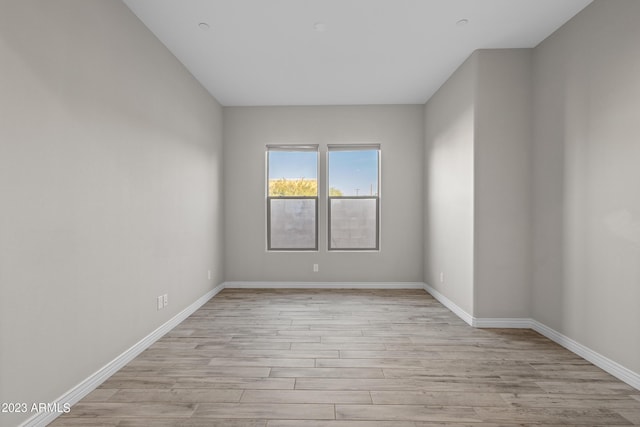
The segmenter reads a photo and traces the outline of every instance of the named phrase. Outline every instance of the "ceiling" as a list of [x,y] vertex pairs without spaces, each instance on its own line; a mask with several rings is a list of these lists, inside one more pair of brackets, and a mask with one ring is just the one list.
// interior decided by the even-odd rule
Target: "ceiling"
[[591,0],[122,0],[223,106],[291,105],[420,104],[426,102],[459,65],[476,49],[534,47],[591,2]]

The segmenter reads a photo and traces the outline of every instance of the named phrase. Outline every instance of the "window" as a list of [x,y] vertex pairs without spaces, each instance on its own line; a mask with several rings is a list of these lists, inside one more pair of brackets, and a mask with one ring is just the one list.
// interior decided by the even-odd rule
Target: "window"
[[328,180],[329,184],[328,197],[328,250],[379,250],[379,181],[380,145],[328,145]]
[[268,145],[267,150],[267,250],[318,250],[318,245],[318,145]]

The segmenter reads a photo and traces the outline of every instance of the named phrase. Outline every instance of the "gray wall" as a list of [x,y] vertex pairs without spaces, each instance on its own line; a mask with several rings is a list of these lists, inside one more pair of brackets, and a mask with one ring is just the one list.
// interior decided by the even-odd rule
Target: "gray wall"
[[[217,103],[120,1],[58,0],[54,2],[24,0],[3,2],[0,18],[0,94],[0,383],[0,402],[50,402],[92,374],[223,280],[222,249],[222,111]],[[169,293],[169,307],[156,312],[156,296]],[[1,425],[14,425],[27,416],[0,415]],[[212,270],[212,280],[207,280],[207,270]]]
[[[534,49],[476,51],[425,105],[425,281],[476,318],[531,317],[635,372],[640,372],[640,240],[639,145],[640,123],[640,29],[635,18],[640,15],[640,2],[632,0],[594,2]],[[440,271],[445,273],[444,283],[440,283]]]
[[[225,172],[225,271],[227,281],[371,281],[375,282],[422,281],[422,207],[423,105],[396,106],[304,107],[242,107],[224,108]],[[381,143],[381,250],[377,252],[327,252],[326,231],[326,204],[324,193],[320,193],[319,212],[319,252],[266,252],[265,189],[265,144],[318,143],[324,153],[328,143]],[[326,171],[325,155],[320,164],[320,180],[325,183]],[[312,273],[313,263],[319,264],[319,272]]]
[[483,318],[502,317],[513,318],[530,316],[530,280],[531,236],[530,202],[531,194],[530,163],[531,128],[531,49],[502,49],[498,50],[480,50],[476,52],[478,62],[476,95],[474,169],[474,316]]
[[474,317],[528,317],[530,313],[530,217],[531,53],[530,49],[506,49],[502,50],[478,50],[469,57],[425,105],[425,133],[424,276],[427,283]]
[[533,189],[534,225],[533,314],[536,319],[638,373],[640,369],[640,170],[640,56],[637,51],[640,44],[640,2],[634,0],[600,1],[593,3],[534,50],[534,182]]
[[[425,132],[424,173],[425,191],[423,196],[424,204],[424,281],[454,302],[468,313],[473,313],[474,275],[474,152],[477,55],[473,54],[426,103],[424,120]],[[441,283],[441,272],[445,277]]]

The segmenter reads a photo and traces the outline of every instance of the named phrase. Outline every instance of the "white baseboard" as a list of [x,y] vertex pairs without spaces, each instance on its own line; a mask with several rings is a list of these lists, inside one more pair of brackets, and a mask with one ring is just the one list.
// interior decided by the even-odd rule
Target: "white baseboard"
[[425,285],[423,282],[285,282],[237,281],[224,282],[225,288],[241,288],[264,289],[423,289]]
[[431,295],[460,318],[464,321],[471,326],[474,326],[474,317],[465,311],[451,300],[429,285],[424,283],[424,290]]
[[640,374],[633,371],[587,347],[555,330],[531,318],[477,318],[473,316],[465,311],[452,301],[430,286],[425,284],[424,289],[446,307],[468,324],[474,327],[483,328],[509,328],[532,329],[544,336],[602,369],[606,372],[635,388],[640,390]]
[[[110,362],[54,401],[60,407],[67,403],[73,405],[94,390],[107,379],[132,360],[159,339],[188,317],[218,293],[225,288],[223,283],[205,294],[165,323],[118,356]],[[61,414],[56,412],[41,412],[34,415],[20,425],[20,427],[36,427],[45,426],[57,418]]]
[[623,381],[636,389],[640,390],[640,374],[633,371],[606,357],[574,340],[543,324],[531,318],[531,328],[537,332],[562,346],[602,369],[613,376]]

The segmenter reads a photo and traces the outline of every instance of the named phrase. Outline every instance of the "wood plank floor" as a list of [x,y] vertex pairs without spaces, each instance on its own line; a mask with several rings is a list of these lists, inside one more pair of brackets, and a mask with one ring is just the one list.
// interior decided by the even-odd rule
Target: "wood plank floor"
[[498,426],[549,426],[554,425],[611,426],[640,425],[640,392],[531,330],[474,329],[468,326],[422,290],[228,290],[222,292],[72,408],[71,412],[57,419],[52,426],[183,426],[337,427]]

